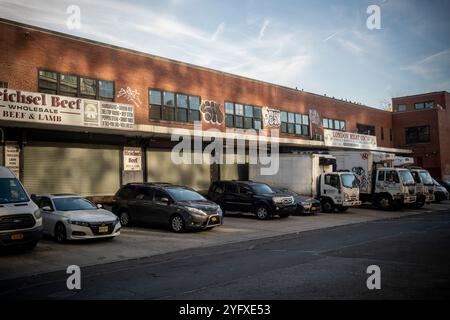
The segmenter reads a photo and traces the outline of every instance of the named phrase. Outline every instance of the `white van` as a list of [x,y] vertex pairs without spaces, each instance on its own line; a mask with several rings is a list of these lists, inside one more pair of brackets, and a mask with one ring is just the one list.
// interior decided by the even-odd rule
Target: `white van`
[[33,202],[21,183],[9,169],[0,165],[0,248],[5,247],[12,247],[24,249],[30,249],[34,248],[42,236],[43,231],[42,218],[41,213],[37,205]]

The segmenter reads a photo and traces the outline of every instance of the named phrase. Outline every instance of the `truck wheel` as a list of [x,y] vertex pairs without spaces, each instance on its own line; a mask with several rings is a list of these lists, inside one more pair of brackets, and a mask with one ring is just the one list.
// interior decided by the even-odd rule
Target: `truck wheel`
[[261,206],[258,206],[255,212],[256,213],[256,217],[260,220],[268,220],[270,217],[270,213],[268,208],[264,205],[259,205]]
[[385,195],[382,195],[378,197],[377,202],[377,207],[382,210],[388,210],[392,209],[392,204],[393,206],[392,200],[389,196]]
[[335,208],[335,207],[334,203],[330,200],[328,199],[326,199],[322,201],[322,211],[326,213],[330,213],[334,212]]

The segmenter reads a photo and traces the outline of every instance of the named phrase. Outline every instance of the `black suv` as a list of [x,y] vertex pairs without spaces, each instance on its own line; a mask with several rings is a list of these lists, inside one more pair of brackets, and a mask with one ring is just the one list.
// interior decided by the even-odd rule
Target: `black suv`
[[275,191],[267,184],[248,181],[217,181],[212,184],[209,189],[208,194],[209,199],[219,204],[223,211],[246,212],[254,213],[258,219],[263,220],[269,219],[275,215],[285,218],[294,213],[296,209],[294,199],[291,195],[284,193]]
[[184,187],[161,183],[150,183],[138,184],[137,183],[124,185],[116,194],[113,200],[113,205],[112,210],[119,218],[122,226],[127,226],[131,224],[157,224],[169,226],[175,232],[181,232],[187,229],[211,229],[222,224],[222,210],[218,205],[206,199],[201,195],[193,190]]

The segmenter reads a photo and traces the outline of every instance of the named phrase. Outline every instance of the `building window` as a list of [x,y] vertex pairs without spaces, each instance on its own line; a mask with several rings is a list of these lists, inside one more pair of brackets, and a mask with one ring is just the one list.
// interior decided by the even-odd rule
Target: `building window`
[[4,81],[0,81],[0,88],[8,88],[8,82]]
[[340,120],[324,118],[323,121],[323,127],[326,129],[336,130],[341,131],[345,131],[346,129],[346,122],[342,120]]
[[305,136],[309,136],[309,116],[298,113],[287,112],[281,111],[281,132],[291,134],[301,135]]
[[186,94],[163,91],[155,89],[151,89],[149,92],[149,111],[150,119],[155,120],[161,120],[183,122],[189,122],[200,121],[200,97],[196,96],[191,96]]
[[262,129],[262,111],[261,107],[250,105],[245,105],[238,103],[229,102],[225,102],[226,123],[226,127],[233,128],[237,128],[254,129],[258,130]]
[[414,127],[408,128],[407,127],[405,137],[406,135],[406,144],[424,143],[429,142],[430,142],[430,126],[422,126],[420,127]]
[[407,110],[407,106],[403,104],[399,105],[397,107],[397,112],[405,112]]
[[114,101],[114,81],[99,80],[85,77],[80,77],[76,75],[66,74],[43,70],[39,70],[38,85],[38,90],[39,92],[75,97],[79,97],[98,100],[110,101]]
[[425,102],[415,103],[415,108],[416,110],[431,109],[434,107],[434,101],[427,101],[429,102]]
[[376,135],[375,130],[375,126],[365,125],[361,124],[357,124],[357,133],[360,134],[375,136]]

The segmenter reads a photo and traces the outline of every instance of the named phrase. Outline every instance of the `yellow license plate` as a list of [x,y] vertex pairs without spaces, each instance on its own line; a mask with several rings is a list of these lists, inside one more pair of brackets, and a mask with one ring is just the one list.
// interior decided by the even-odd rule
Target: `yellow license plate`
[[15,234],[11,235],[11,240],[22,240],[24,237],[24,235],[20,233],[21,234]]
[[213,222],[218,222],[218,218],[216,217],[212,217],[211,220]]
[[99,228],[99,232],[102,233],[107,233],[109,229],[108,230],[108,226],[100,226]]

